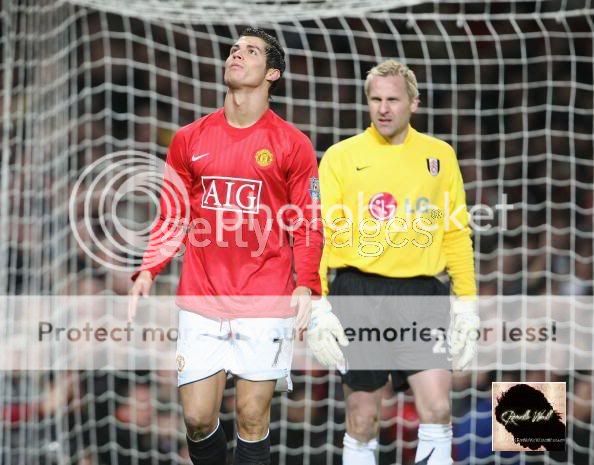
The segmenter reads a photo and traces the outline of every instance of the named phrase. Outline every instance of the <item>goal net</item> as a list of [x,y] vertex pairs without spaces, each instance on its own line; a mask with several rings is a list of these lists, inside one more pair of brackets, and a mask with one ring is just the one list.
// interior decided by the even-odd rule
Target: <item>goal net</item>
[[[222,106],[224,97],[223,64],[233,40],[245,26],[256,24],[274,33],[287,52],[287,70],[272,101],[272,109],[310,136],[320,158],[329,146],[364,129],[369,124],[362,84],[368,70],[383,59],[398,58],[416,71],[422,103],[412,125],[451,143],[459,156],[469,206],[505,202],[511,206],[505,223],[474,231],[474,243],[480,295],[593,295],[594,193],[594,112],[593,6],[590,0],[526,1],[393,1],[269,0],[192,2],[183,0],[1,0],[0,35],[1,77],[0,284],[3,295],[127,295],[132,251],[118,248],[127,235],[115,232],[113,214],[131,228],[151,220],[147,198],[131,198],[120,210],[106,214],[92,194],[86,223],[74,221],[68,207],[72,190],[84,169],[108,154],[143,152],[163,159],[174,130]],[[145,464],[188,463],[183,422],[177,395],[175,370],[98,371],[34,371],[23,369],[0,372],[0,464]],[[515,371],[491,370],[455,376],[453,393],[454,455],[460,464],[591,463],[590,450],[594,445],[592,370],[559,372],[519,369]],[[345,406],[339,377],[334,372],[303,370],[294,372],[294,392],[273,399],[271,426],[273,464],[340,464]],[[491,381],[563,381],[567,383],[567,452],[557,456],[491,452],[491,385]],[[380,464],[413,464],[418,419],[410,393],[385,393],[381,414]],[[152,290],[159,295],[174,295],[181,261],[174,260]],[[225,391],[222,419],[229,438],[233,429],[233,387]],[[1,309],[0,339],[11,334],[15,309]]]

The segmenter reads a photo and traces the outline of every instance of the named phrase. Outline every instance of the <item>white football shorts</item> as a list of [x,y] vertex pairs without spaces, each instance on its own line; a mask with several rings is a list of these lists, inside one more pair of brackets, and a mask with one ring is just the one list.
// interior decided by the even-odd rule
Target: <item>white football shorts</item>
[[294,318],[259,318],[211,319],[189,311],[179,310],[179,318],[176,361],[178,376],[178,387],[204,379],[222,370],[228,374],[252,381],[277,380],[276,391],[289,391],[293,389],[290,374],[293,351],[293,334]]

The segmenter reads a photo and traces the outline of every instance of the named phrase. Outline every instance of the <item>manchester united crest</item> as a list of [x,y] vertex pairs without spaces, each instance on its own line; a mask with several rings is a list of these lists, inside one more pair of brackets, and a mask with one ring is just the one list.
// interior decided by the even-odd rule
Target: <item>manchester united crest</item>
[[437,176],[440,170],[440,160],[435,158],[426,158],[427,168],[429,172],[432,176]]
[[255,157],[256,163],[261,167],[268,167],[272,162],[274,157],[271,151],[267,149],[263,149],[256,152]]

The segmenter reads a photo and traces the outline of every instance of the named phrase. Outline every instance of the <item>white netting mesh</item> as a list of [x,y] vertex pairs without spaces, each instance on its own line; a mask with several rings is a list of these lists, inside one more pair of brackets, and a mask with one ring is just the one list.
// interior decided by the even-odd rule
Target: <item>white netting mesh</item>
[[[164,156],[173,130],[223,105],[222,65],[231,43],[243,26],[256,21],[276,34],[287,51],[287,70],[272,107],[310,136],[320,156],[328,146],[361,130],[368,124],[362,82],[367,70],[382,58],[397,57],[415,69],[420,85],[422,105],[413,125],[452,143],[460,157],[469,204],[495,204],[505,195],[513,207],[506,226],[476,232],[474,236],[481,294],[592,294],[593,264],[594,163],[593,158],[594,63],[592,45],[594,9],[590,1],[384,2],[281,1],[259,2],[125,2],[26,0],[3,0],[1,16],[1,75],[0,285],[4,294],[93,293],[127,293],[128,275],[98,266],[77,245],[69,230],[68,205],[71,188],[84,168],[107,153],[134,149]],[[0,374],[0,464],[54,463],[153,464],[184,462],[184,437],[173,372],[45,373],[23,371]],[[591,372],[554,373],[521,371],[480,373],[456,378],[454,395],[455,453],[460,463],[592,463],[589,450],[594,443]],[[490,380],[566,380],[568,391],[568,455],[559,457],[491,453]],[[272,438],[275,461],[282,464],[338,464],[345,417],[339,379],[332,373],[295,373],[295,393],[273,399]],[[382,412],[381,463],[412,463],[417,421],[411,397],[387,395]],[[157,293],[174,293],[180,264],[176,260],[155,287]],[[130,202],[121,215],[142,223],[151,216],[146,203]],[[232,389],[228,389],[223,408],[226,431],[232,432]],[[0,334],[10,334],[11,318],[0,323]],[[101,236],[100,210],[97,205],[93,225]]]
[[258,17],[260,21],[275,22],[283,22],[343,15],[346,10],[351,14],[364,14],[370,11],[381,10],[418,4],[423,0],[389,0],[378,7],[377,3],[369,0],[347,0],[338,2],[334,0],[295,0],[291,1],[277,0],[253,0],[220,2],[209,0],[199,2],[178,0],[152,0],[148,1],[136,0],[123,4],[115,0],[104,1],[96,0],[77,0],[72,3],[118,14],[135,17],[140,16],[146,19],[186,23],[191,22],[220,24],[243,23],[249,23]]

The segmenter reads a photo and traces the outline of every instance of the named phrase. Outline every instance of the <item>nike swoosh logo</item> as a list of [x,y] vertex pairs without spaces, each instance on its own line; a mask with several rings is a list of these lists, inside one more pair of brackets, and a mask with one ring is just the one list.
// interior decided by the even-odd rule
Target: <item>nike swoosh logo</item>
[[362,167],[356,167],[356,170],[359,171],[363,170],[370,167],[371,166],[364,166]]
[[200,159],[205,157],[209,155],[209,153],[204,153],[206,154],[196,155],[192,155],[191,160],[193,162],[200,160]]
[[429,454],[423,459],[417,462],[415,462],[415,465],[427,465],[430,457],[431,457],[435,449],[434,447]]

